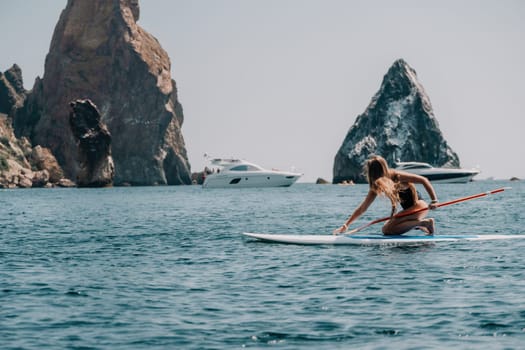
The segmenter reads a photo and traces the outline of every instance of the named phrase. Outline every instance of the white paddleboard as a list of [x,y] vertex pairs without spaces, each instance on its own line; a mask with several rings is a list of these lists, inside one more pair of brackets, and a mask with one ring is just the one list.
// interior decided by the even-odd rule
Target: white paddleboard
[[262,241],[280,243],[308,245],[317,245],[321,244],[338,245],[405,245],[440,242],[469,241],[501,240],[512,239],[525,238],[525,235],[435,235],[431,236],[417,235],[395,235],[391,236],[377,235],[335,235],[327,234],[323,235],[305,234],[279,234],[257,233],[242,233],[246,236]]

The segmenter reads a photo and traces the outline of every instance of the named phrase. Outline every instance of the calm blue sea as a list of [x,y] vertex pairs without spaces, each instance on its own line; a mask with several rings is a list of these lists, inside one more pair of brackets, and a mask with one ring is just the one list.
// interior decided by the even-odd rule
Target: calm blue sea
[[[241,236],[242,231],[284,233],[331,233],[363,199],[367,185],[350,186],[297,184],[283,189],[204,190],[197,186],[175,187],[140,187],[97,189],[52,189],[0,190],[0,349],[232,349],[247,348],[306,349],[525,349],[525,240],[427,244],[415,247],[375,246],[303,246],[260,243]],[[524,182],[479,181],[461,185],[435,185],[439,198],[444,201],[506,186],[514,188],[503,193],[441,208],[433,212],[439,234],[525,234]],[[389,214],[389,203],[382,199],[373,204],[358,225]],[[379,234],[380,224],[368,228],[364,233]]]

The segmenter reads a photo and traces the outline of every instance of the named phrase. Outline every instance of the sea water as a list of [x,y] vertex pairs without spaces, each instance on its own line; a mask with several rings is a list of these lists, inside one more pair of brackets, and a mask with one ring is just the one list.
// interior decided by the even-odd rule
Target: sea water
[[[251,189],[203,189],[197,186],[108,188],[104,189],[39,189],[0,190],[0,349],[231,349],[240,348],[315,349],[523,349],[525,345],[525,240],[423,244],[415,247],[377,246],[306,246],[263,243],[241,236],[244,231],[277,233],[328,234],[342,223],[366,195],[367,185],[352,186],[297,184],[289,188]],[[514,187],[502,193],[440,208],[430,213],[436,220],[437,234],[524,234],[524,182],[519,182],[478,181],[466,184],[434,185],[441,201],[445,201],[506,186]],[[389,202],[379,198],[353,227],[389,214]],[[363,233],[380,234],[380,223],[366,229]]]

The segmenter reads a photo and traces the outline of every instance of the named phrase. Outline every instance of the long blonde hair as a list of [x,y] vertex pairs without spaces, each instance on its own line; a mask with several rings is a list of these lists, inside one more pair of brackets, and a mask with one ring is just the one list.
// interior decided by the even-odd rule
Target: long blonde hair
[[392,207],[391,217],[395,214],[397,203],[399,202],[398,185],[392,178],[392,171],[390,170],[386,161],[383,157],[375,155],[375,156],[370,157],[365,166],[365,171],[370,188],[373,191],[378,195],[383,195],[391,201]]

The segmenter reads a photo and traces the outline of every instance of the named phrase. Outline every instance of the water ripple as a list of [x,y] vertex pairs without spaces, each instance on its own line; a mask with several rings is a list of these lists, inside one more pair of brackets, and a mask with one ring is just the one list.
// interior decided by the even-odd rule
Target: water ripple
[[[171,349],[269,348],[364,349],[521,348],[525,340],[525,310],[522,296],[525,286],[522,252],[525,248],[525,242],[509,241],[421,245],[412,247],[384,246],[343,247],[299,246],[260,243],[240,237],[240,231],[257,231],[311,233],[330,232],[360,201],[366,192],[366,186],[320,186],[299,184],[287,189],[228,191],[204,191],[198,187],[119,188],[98,190],[54,190],[0,191],[3,201],[10,204],[9,211],[0,213],[0,224],[4,228],[0,240],[0,342],[3,349]],[[517,182],[512,191],[433,212],[440,233],[521,234],[525,216],[522,210],[524,185]],[[465,185],[435,186],[443,201],[499,186],[491,182],[479,182]],[[362,222],[384,216],[389,204],[378,202],[370,208]],[[373,226],[366,232],[378,234],[379,226]]]

